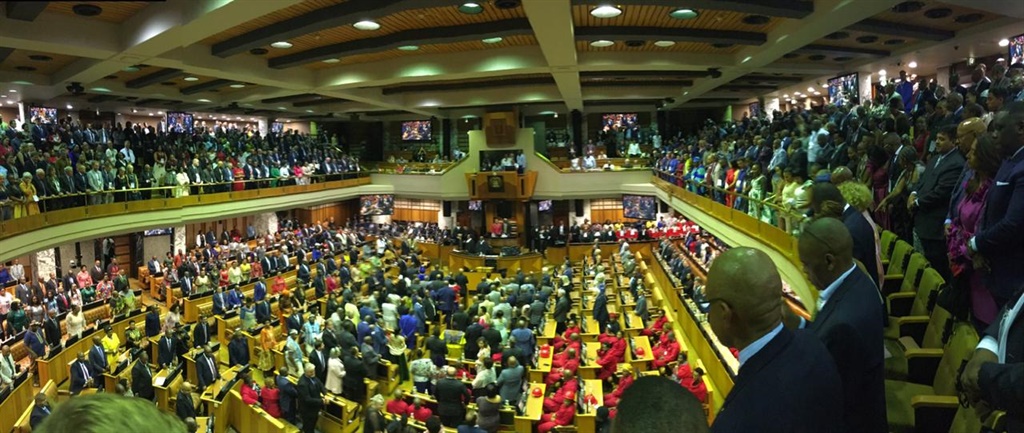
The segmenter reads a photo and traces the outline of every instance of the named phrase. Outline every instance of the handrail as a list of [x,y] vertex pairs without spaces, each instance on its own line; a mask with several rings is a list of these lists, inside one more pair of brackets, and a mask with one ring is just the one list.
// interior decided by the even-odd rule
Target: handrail
[[[234,191],[230,188],[237,183],[272,182],[279,179],[260,179],[205,184],[142,188],[70,194],[46,197],[40,197],[40,201],[49,200],[86,199],[85,205],[49,211],[4,221],[0,221],[0,240],[36,230],[46,226],[78,222],[92,218],[110,216],[150,210],[171,209],[228,202],[240,200],[286,196],[301,193],[321,191],[371,184],[369,174],[362,172],[344,175],[356,177],[338,180],[325,180],[333,177],[340,178],[341,174],[327,176],[321,175],[314,175],[303,178],[317,181],[305,184],[246,189]],[[118,201],[111,203],[89,204],[89,199],[99,196],[140,195],[144,192],[150,193],[151,198],[147,199]],[[176,190],[183,193],[194,187],[199,189],[199,194],[174,195]],[[227,191],[212,191],[216,188],[228,187]],[[168,197],[152,197],[162,192]]]
[[[562,168],[553,162],[546,156],[539,152],[534,152],[536,157],[547,163],[556,172],[568,174],[581,174],[603,172],[610,172],[650,170],[653,167],[649,164],[645,164],[628,168],[619,166],[609,170],[599,168],[583,170],[572,170],[568,168]],[[606,158],[609,159],[634,159],[632,158]],[[640,158],[636,158],[637,160],[641,160]],[[649,163],[651,161],[647,159]]]
[[[377,174],[404,174],[427,175],[444,175],[467,159],[466,157],[455,161],[440,163],[414,162],[401,163],[381,162],[374,164],[371,163],[369,172]],[[430,169],[427,171],[419,171],[425,167]],[[404,167],[401,172],[397,171],[398,167]],[[440,170],[436,169],[440,166]]]

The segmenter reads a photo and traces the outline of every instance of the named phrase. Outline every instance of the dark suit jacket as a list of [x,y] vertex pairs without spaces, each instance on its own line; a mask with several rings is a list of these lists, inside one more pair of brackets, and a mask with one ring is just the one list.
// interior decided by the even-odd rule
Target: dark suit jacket
[[[979,373],[978,381],[984,400],[990,403],[993,408],[1007,411],[1007,426],[1009,431],[1024,431],[1024,310],[1017,314],[1012,323],[1007,324],[1010,328],[1006,342],[1006,356],[1005,363],[989,363],[983,364]],[[1003,314],[1000,314],[984,333],[992,337],[998,341],[1000,333]],[[1014,306],[1015,302],[1009,302],[1001,313],[1005,313]],[[1020,297],[1022,292],[1018,292],[1016,296]]]
[[84,365],[89,371],[90,376],[91,376],[93,369],[87,361],[82,362],[76,361],[70,366],[70,377],[71,375],[69,390],[72,395],[79,394],[86,385],[86,380],[85,375],[82,371],[81,366]]
[[233,340],[228,344],[229,360],[229,366],[242,365],[248,365],[250,361],[249,349],[245,340]]
[[1019,286],[1020,282],[1024,280],[1024,255],[1024,151],[1020,151],[1011,159],[1003,162],[986,197],[985,210],[975,236],[975,243],[978,250],[989,262],[991,272],[987,275],[986,286],[992,291],[998,304],[1002,305]]
[[[313,350],[308,357],[308,361],[314,365],[315,369],[315,376],[323,382],[326,380],[327,370],[327,363],[329,359],[329,354],[324,351],[319,351]],[[322,355],[322,363],[319,355],[318,354]]]
[[201,347],[206,345],[210,340],[210,326],[201,323],[196,325],[193,327],[192,338],[193,347]]
[[808,324],[808,328],[823,341],[835,362],[842,380],[844,392],[844,419],[846,431],[862,433],[888,432],[885,402],[884,376],[882,304],[877,290],[866,273],[855,268],[831,296],[814,321]]
[[[941,159],[936,166],[934,161],[929,163],[916,189],[918,206],[914,218],[914,230],[921,239],[932,240],[945,240],[944,224],[953,190],[965,163],[964,158],[955,148],[951,153]],[[938,156],[932,158],[938,159]]]
[[299,412],[307,414],[319,412],[323,404],[322,399],[324,392],[323,384],[317,379],[308,377],[304,375],[299,380],[296,388],[299,407]]
[[[207,360],[207,356],[204,354],[197,357],[195,361],[196,363],[196,370],[198,381],[200,388],[204,388],[214,382],[219,375],[219,371],[211,371]],[[217,361],[214,359],[214,367],[217,368]]]
[[784,328],[741,367],[733,389],[729,394],[711,428],[714,433],[744,432],[813,433],[839,432],[842,426],[835,421],[842,418],[842,383],[836,368],[823,344],[811,333],[803,330],[791,331]]
[[158,356],[157,363],[160,365],[168,365],[172,363],[176,353],[176,343],[174,338],[169,338],[165,336],[161,336],[158,340]]
[[131,372],[132,380],[131,388],[136,397],[152,400],[155,398],[155,392],[154,390],[151,371],[147,372],[146,367],[140,362],[136,363]]
[[[607,295],[602,290],[595,299],[593,307],[593,318],[599,322],[608,322],[610,319],[607,305],[608,301]],[[602,329],[598,332],[603,332],[606,330]]]
[[436,384],[435,391],[437,402],[437,414],[440,416],[454,416],[463,414],[465,410],[465,406],[470,400],[471,394],[464,384],[460,381],[453,379],[446,378],[439,380]]
[[30,425],[33,430],[37,430],[40,425],[47,416],[49,416],[49,412],[45,410],[39,406],[34,406],[31,413],[30,418]]
[[93,369],[89,372],[94,378],[98,378],[103,373],[103,369],[107,367],[107,361],[106,356],[96,349],[96,345],[93,348],[89,350],[88,356],[89,366]]
[[186,393],[182,391],[178,391],[175,410],[178,417],[183,420],[187,418],[195,418],[197,415],[193,399],[191,393]]
[[875,240],[875,233],[871,225],[863,215],[850,205],[844,212],[841,219],[851,235],[853,243],[853,257],[862,263],[877,288],[878,282],[877,268],[878,270]]

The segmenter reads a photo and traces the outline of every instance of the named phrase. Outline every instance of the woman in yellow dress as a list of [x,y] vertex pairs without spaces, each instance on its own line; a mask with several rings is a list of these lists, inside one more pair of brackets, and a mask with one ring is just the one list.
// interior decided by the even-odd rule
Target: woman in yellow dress
[[264,372],[268,372],[274,369],[273,350],[277,343],[273,333],[273,327],[268,324],[262,328],[260,335],[260,344],[258,358],[258,368]]
[[102,338],[101,343],[108,359],[108,364],[114,369],[117,365],[117,360],[119,355],[118,351],[120,346],[120,339],[113,331],[111,326],[107,325],[104,329],[106,335]]
[[26,171],[22,176],[22,181],[20,185],[20,188],[25,197],[26,203],[24,216],[29,216],[39,214],[40,211],[38,201],[37,191],[35,187],[32,183],[32,175]]

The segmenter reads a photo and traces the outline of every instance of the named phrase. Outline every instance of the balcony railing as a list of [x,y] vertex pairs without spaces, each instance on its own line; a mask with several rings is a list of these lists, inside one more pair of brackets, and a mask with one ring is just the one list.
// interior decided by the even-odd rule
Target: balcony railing
[[[44,227],[81,221],[93,218],[159,210],[173,209],[262,198],[266,198],[352,187],[371,183],[369,175],[362,172],[331,175],[316,175],[304,177],[300,184],[279,185],[278,180],[266,179],[190,185],[111,190],[44,197],[39,197],[41,209],[51,209],[61,202],[61,209],[46,211],[0,222],[0,239],[30,232]],[[13,202],[6,202],[3,206],[15,206]]]

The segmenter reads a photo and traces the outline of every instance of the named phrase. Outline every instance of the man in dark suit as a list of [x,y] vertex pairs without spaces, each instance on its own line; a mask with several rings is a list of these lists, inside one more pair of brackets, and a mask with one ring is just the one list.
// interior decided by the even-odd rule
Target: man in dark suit
[[193,347],[202,347],[209,343],[210,339],[210,328],[208,323],[208,319],[205,314],[201,314],[197,324],[193,327],[192,336],[192,341]]
[[192,386],[190,382],[184,382],[179,388],[175,405],[175,411],[177,416],[182,420],[189,418],[197,418],[197,413],[192,394]]
[[599,292],[595,299],[592,312],[593,318],[599,323],[599,333],[604,333],[607,329],[608,323],[610,319],[608,308],[608,299],[605,290],[605,286],[601,285],[599,288]]
[[1006,411],[1007,432],[1024,432],[1024,397],[1020,392],[1024,387],[1024,295],[1024,289],[1019,289],[1015,295],[1016,299],[1006,305],[996,321],[989,326],[970,361],[962,373],[962,381],[974,408],[982,407]]
[[51,411],[50,405],[47,399],[47,395],[44,393],[40,393],[35,396],[34,404],[30,417],[30,425],[33,430],[37,430],[44,420],[50,415]]
[[853,258],[862,263],[868,274],[877,287],[879,275],[878,271],[879,267],[876,245],[876,234],[871,225],[863,215],[847,203],[839,190],[833,183],[821,182],[813,185],[810,192],[810,205],[815,217],[830,217],[840,219],[849,232],[853,242]]
[[43,325],[43,330],[47,344],[52,348],[59,348],[62,344],[62,337],[63,337],[60,324],[56,319],[57,311],[55,310],[49,310],[47,316],[44,320]]
[[918,186],[911,191],[907,206],[914,214],[914,233],[922,248],[922,252],[931,264],[948,283],[954,280],[949,265],[948,252],[944,224],[953,189],[966,162],[956,146],[956,126],[948,125],[938,132],[935,144],[936,155],[929,161]]
[[357,356],[358,348],[353,347],[342,357],[344,368],[346,373],[343,379],[343,393],[344,397],[352,401],[362,404],[366,397],[366,387],[365,380],[369,373],[364,362]]
[[984,212],[975,236],[967,242],[970,250],[980,255],[987,263],[990,270],[986,276],[986,287],[991,291],[998,308],[1006,305],[1014,291],[1024,279],[1024,232],[1024,151],[1024,102],[1014,102],[996,115],[991,128],[998,133],[997,146],[1004,158],[1003,162],[986,197]]
[[304,374],[299,380],[296,388],[298,396],[299,412],[302,422],[302,433],[313,433],[315,428],[318,416],[323,404],[324,387],[322,382],[317,379],[315,375],[315,368],[312,364],[306,363],[304,370]]
[[213,304],[212,311],[214,315],[220,316],[224,314],[230,307],[230,303],[227,296],[224,292],[222,287],[217,287],[215,295],[213,297]]
[[328,354],[325,348],[325,344],[320,340],[316,340],[315,345],[315,350],[310,353],[308,358],[310,363],[314,365],[315,369],[315,376],[323,382],[326,382]]
[[819,310],[813,322],[808,323],[792,315],[788,316],[787,325],[805,327],[814,333],[827,347],[838,370],[843,384],[843,431],[872,433],[888,431],[885,403],[883,339],[883,312],[879,293],[869,277],[857,267],[852,257],[853,241],[843,223],[833,218],[820,218],[807,225],[799,239],[798,252],[810,281],[820,292],[818,302]]
[[131,376],[132,380],[131,387],[133,393],[137,397],[152,401],[155,400],[155,393],[153,383],[152,373],[148,364],[149,358],[146,351],[141,351],[135,365],[132,369]]
[[201,392],[208,386],[214,383],[220,376],[217,359],[212,349],[209,345],[204,348],[204,353],[200,355],[195,359],[199,390]]
[[279,390],[279,402],[282,413],[282,418],[290,422],[295,423],[295,403],[297,399],[297,393],[296,386],[288,378],[288,370],[286,366],[282,366],[279,370],[279,374],[274,379]]
[[709,271],[705,288],[708,298],[721,301],[711,303],[707,319],[723,345],[739,349],[740,370],[733,389],[726,398],[711,430],[715,432],[820,432],[839,431],[840,425],[834,421],[842,417],[842,384],[834,363],[824,345],[812,334],[804,330],[790,331],[782,325],[782,282],[775,265],[766,254],[751,248],[733,248],[725,252],[715,260]]
[[93,340],[93,346],[88,355],[88,365],[91,369],[90,373],[93,378],[101,377],[102,373],[109,370],[106,354],[102,346],[100,337],[94,335]]
[[149,307],[149,310],[145,318],[145,333],[148,339],[159,334],[161,326],[161,320],[159,310],[155,305]]
[[250,361],[250,357],[248,343],[246,338],[241,331],[236,331],[228,345],[229,361],[228,366],[232,367],[236,365],[248,365]]
[[443,425],[454,428],[458,426],[465,418],[465,408],[471,399],[471,393],[461,381],[455,379],[456,371],[454,367],[448,366],[445,371],[445,378],[438,380],[435,387],[435,393],[437,401],[437,413],[441,420]]
[[158,365],[165,368],[172,363],[176,354],[176,343],[172,330],[167,329],[158,341]]
[[93,386],[94,382],[91,372],[91,368],[84,352],[79,352],[74,363],[70,366],[70,382],[69,391],[71,395],[77,395],[85,388]]

